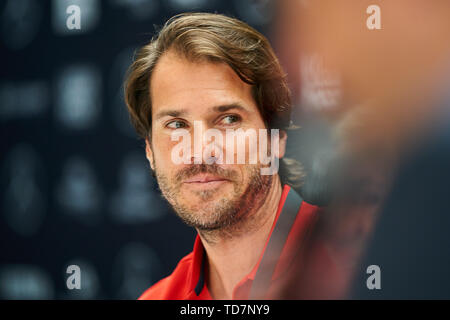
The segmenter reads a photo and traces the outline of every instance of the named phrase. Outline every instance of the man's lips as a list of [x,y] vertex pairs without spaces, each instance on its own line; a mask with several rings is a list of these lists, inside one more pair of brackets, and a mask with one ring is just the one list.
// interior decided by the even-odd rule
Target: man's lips
[[197,175],[188,179],[183,182],[186,183],[192,184],[196,183],[206,183],[223,181],[227,181],[229,180],[221,177],[210,175],[200,174],[202,175]]

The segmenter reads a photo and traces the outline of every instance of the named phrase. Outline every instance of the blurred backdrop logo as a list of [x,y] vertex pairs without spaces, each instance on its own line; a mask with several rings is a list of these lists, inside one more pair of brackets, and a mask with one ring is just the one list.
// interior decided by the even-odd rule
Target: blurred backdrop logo
[[63,213],[79,220],[89,223],[98,221],[100,213],[101,205],[103,198],[103,193],[97,178],[95,172],[90,163],[80,156],[72,156],[66,160],[59,183],[56,185],[55,194],[55,198]]
[[36,37],[43,20],[43,11],[41,2],[32,0],[8,0],[5,5],[1,17],[1,29],[4,42],[7,48],[15,51],[23,49],[31,43]]
[[[120,183],[118,188],[114,190],[109,202],[109,209],[111,213],[111,217],[117,222],[125,224],[139,224],[141,223],[155,221],[163,217],[164,213],[164,200],[151,190],[156,188],[156,183],[149,174],[148,162],[143,159],[140,152],[132,152],[126,155],[122,162],[118,171]],[[148,208],[154,208],[150,211]]]
[[43,173],[43,164],[41,158],[33,146],[23,143],[16,146],[10,152],[3,160],[3,166],[1,174],[2,210],[4,214],[4,218],[8,226],[18,234],[26,237],[35,235],[39,231],[43,224],[46,214],[48,208],[45,199],[47,186],[45,176]]
[[11,264],[6,266],[0,267],[0,296],[4,299],[54,299],[54,288],[52,280],[49,274],[40,267],[32,265],[15,264]]
[[100,73],[96,67],[92,65],[80,64],[74,64],[63,68],[59,73],[56,80],[55,115],[58,122],[64,128],[71,130],[81,130],[93,127],[96,123],[100,115],[102,100],[101,96],[102,82]]

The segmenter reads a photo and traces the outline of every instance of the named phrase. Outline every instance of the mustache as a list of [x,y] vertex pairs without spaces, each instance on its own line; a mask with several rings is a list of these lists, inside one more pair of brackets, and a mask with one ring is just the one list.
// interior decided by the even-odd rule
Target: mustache
[[176,174],[175,179],[176,182],[180,183],[189,178],[195,176],[199,174],[212,174],[221,178],[233,181],[239,174],[233,170],[228,170],[223,168],[216,164],[207,164],[203,163],[201,164],[194,164],[181,170]]

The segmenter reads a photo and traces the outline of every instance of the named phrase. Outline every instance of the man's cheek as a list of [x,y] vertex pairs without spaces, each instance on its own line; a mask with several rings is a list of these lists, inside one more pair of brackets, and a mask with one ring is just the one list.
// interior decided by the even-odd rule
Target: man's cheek
[[168,159],[169,161],[170,159],[170,154],[171,148],[170,141],[165,141],[162,139],[158,139],[156,143],[154,145],[154,156],[160,163],[160,165],[165,165]]

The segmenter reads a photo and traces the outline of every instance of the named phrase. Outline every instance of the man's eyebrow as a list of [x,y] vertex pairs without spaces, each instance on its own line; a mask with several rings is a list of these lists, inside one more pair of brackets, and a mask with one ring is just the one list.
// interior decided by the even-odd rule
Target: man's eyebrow
[[[210,108],[215,112],[222,113],[231,110],[235,109],[244,112],[248,113],[249,112],[246,108],[241,105],[237,103],[230,103],[232,104],[221,105]],[[168,116],[175,117],[179,117],[184,115],[187,114],[187,110],[181,109],[183,110],[165,110],[158,112],[155,116],[155,120],[157,120],[163,117]]]
[[213,108],[214,111],[217,112],[226,112],[230,110],[236,109],[240,111],[247,112],[249,112],[246,108],[241,105],[237,103],[231,103],[233,104],[222,105],[214,107]]
[[155,120],[157,120],[163,117],[168,116],[175,117],[179,117],[186,113],[186,111],[184,110],[165,110],[157,113],[155,117]]

